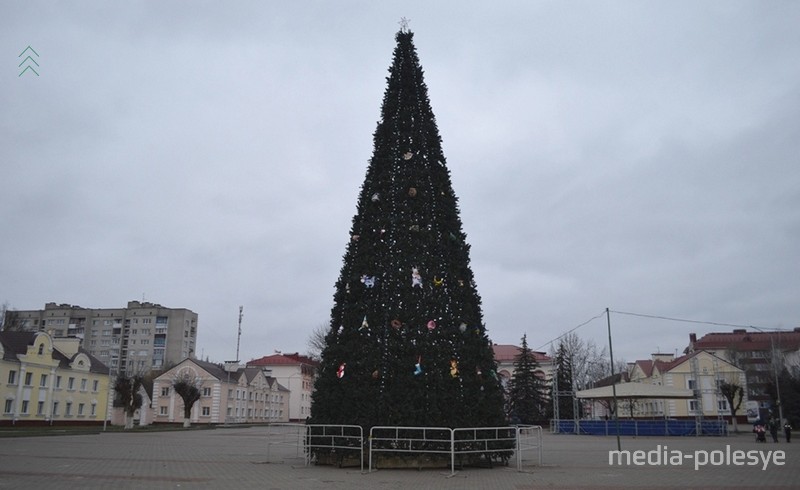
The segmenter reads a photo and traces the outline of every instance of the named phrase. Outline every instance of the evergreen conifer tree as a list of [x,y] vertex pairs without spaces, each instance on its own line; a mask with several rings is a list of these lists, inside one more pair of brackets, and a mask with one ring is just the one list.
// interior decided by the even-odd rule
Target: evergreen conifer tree
[[335,286],[334,305],[313,395],[310,423],[322,424],[356,424],[368,428],[376,425],[469,427],[505,425],[502,394],[491,344],[483,325],[481,302],[469,263],[469,251],[440,138],[411,33],[404,29],[397,33],[394,54],[374,140],[374,148],[361,189],[341,272]]
[[514,359],[514,374],[509,386],[508,399],[508,406],[512,421],[524,424],[536,424],[541,422],[546,414],[546,403],[545,399],[546,387],[543,380],[536,375],[539,365],[532,350],[528,347],[526,335],[521,338],[520,352]]
[[573,402],[574,393],[573,390],[573,378],[572,359],[567,350],[562,340],[556,352],[555,361],[556,375],[554,389],[558,392],[553,394],[558,405],[558,419],[570,420],[575,418],[575,412]]

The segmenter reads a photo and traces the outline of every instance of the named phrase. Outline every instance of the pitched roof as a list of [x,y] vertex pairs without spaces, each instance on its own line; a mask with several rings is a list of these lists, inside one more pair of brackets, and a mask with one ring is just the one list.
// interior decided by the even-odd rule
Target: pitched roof
[[[0,342],[3,346],[3,360],[18,361],[18,355],[27,353],[28,346],[33,344],[37,335],[44,333],[40,332],[15,331],[4,331],[0,333]],[[84,354],[89,358],[90,364],[90,372],[102,374],[108,373],[108,367],[98,359],[84,349],[79,348],[77,353],[72,357],[68,357],[54,346],[52,353],[52,359],[59,361],[59,367],[63,369],[69,369],[70,365],[78,354]]]
[[277,353],[272,355],[252,360],[247,363],[247,366],[259,366],[282,365],[300,365],[304,364],[314,366],[318,366],[319,362],[309,357],[301,355],[298,353],[285,354]]
[[746,351],[769,351],[774,347],[783,350],[796,350],[800,348],[800,328],[792,331],[760,332],[749,332],[745,329],[737,329],[731,332],[715,332],[709,333],[698,339],[694,340],[694,334],[690,334],[690,345],[686,348],[687,352],[695,350],[709,350],[728,349]]
[[[508,361],[513,362],[520,353],[521,348],[515,345],[505,344],[493,344],[493,348],[495,360],[499,362]],[[545,362],[550,362],[552,359],[543,352],[533,351],[532,352],[536,361],[540,363]]]

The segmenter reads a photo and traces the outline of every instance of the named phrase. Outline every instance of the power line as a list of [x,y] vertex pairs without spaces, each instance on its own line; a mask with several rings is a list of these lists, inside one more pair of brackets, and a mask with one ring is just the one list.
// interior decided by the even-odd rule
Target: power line
[[613,313],[624,315],[656,319],[689,323],[731,327],[738,328],[748,328],[762,330],[768,330],[781,331],[786,329],[752,326],[754,325],[743,325],[719,322],[684,319],[655,315],[610,310]]
[[605,315],[605,310],[599,314],[578,325],[567,331],[555,338],[545,343],[533,350],[538,351],[544,347],[551,344],[556,341],[578,329],[601,317]]

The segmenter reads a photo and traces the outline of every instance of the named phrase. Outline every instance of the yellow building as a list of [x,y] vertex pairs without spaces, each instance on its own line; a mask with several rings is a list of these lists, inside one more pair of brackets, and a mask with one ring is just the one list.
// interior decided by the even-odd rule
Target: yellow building
[[707,417],[723,417],[727,419],[731,418],[731,408],[719,389],[720,383],[724,382],[737,384],[743,388],[745,397],[736,415],[743,418],[747,389],[744,371],[718,356],[703,350],[676,358],[670,354],[653,354],[650,360],[639,360],[634,363],[629,373],[630,381],[693,390],[696,395],[694,399],[682,400],[678,399],[666,400],[640,400],[633,402],[633,407],[623,407],[620,413],[622,417],[632,408],[634,417],[652,418],[656,417],[685,418],[700,416]]
[[79,338],[54,338],[44,332],[6,332],[0,332],[0,399],[3,403],[0,418],[0,425],[92,424],[102,422],[106,416],[109,399],[109,377],[108,368],[98,360],[79,348]]

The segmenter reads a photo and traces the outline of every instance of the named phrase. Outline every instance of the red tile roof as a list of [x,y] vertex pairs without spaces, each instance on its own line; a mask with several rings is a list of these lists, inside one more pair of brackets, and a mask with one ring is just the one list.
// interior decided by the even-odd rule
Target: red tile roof
[[[517,345],[499,344],[494,344],[493,347],[495,360],[499,362],[508,361],[514,361],[519,354],[521,349]],[[538,363],[546,362],[550,362],[552,359],[543,352],[533,351],[533,354]]]
[[318,366],[318,361],[306,356],[300,355],[299,353],[283,354],[279,353],[249,361],[246,366],[259,366],[282,365],[300,365],[304,364],[312,366]]
[[800,328],[793,331],[763,332],[749,332],[742,329],[731,332],[720,332],[710,333],[692,342],[690,334],[690,344],[686,351],[699,350],[709,350],[730,349],[744,351],[768,351],[772,349],[774,344],[775,348],[783,350],[796,350],[800,348]]

